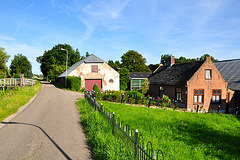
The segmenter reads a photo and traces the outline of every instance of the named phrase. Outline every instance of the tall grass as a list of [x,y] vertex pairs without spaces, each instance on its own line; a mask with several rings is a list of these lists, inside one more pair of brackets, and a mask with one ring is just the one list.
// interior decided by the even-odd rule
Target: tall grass
[[100,160],[129,160],[134,159],[134,155],[128,150],[127,149],[125,145],[121,139],[118,139],[112,135],[112,129],[111,124],[104,118],[105,117],[93,109],[85,99],[81,99],[76,102],[78,107],[81,118],[81,121],[87,136],[88,142],[91,146],[94,158]]
[[210,160],[219,159],[240,159],[240,120],[236,116],[223,114],[204,114],[184,112],[149,108],[132,106],[128,105],[105,102],[101,102],[103,106],[109,109],[128,124],[132,128],[139,129],[139,134],[143,135],[146,142],[151,141],[155,150],[160,149],[164,152],[164,157],[167,159],[186,160],[190,160],[194,159],[199,160],[212,159]]
[[0,122],[5,118],[14,113],[18,110],[18,108],[22,106],[28,102],[41,88],[41,83],[38,81],[36,81],[36,85],[29,87],[18,88],[14,88],[14,90],[7,90],[3,92],[1,89],[0,93]]

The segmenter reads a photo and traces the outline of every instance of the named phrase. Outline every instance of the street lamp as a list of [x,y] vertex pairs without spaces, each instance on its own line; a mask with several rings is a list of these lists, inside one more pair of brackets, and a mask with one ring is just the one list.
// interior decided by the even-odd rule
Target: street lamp
[[67,52],[66,61],[66,71],[65,84],[65,89],[67,86],[67,70],[68,56],[68,50],[66,49],[61,48],[61,50],[65,50]]

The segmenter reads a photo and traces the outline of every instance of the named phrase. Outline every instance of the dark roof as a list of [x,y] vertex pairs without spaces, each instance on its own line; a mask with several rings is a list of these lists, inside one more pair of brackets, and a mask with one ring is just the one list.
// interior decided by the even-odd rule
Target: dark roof
[[157,71],[150,75],[149,78],[150,84],[170,85],[186,85],[187,82],[200,67],[204,62],[205,61],[195,61],[197,62],[192,62],[179,64],[175,64],[170,67],[168,66],[163,66],[159,67]]
[[235,59],[233,60],[217,61],[213,62],[223,77],[228,83],[228,88],[232,90],[240,90],[240,59]]
[[[90,55],[84,59],[75,63],[75,64],[70,67],[67,71],[67,76],[79,66],[83,63],[103,63],[105,62],[101,59],[97,57],[93,54]],[[59,76],[57,77],[66,77],[66,71],[64,72]]]
[[147,73],[137,72],[130,72],[130,78],[143,78],[144,79],[149,77],[151,73]]

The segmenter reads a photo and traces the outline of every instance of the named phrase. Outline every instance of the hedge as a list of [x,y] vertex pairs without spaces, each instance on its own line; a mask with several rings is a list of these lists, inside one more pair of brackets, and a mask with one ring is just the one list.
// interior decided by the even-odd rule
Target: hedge
[[81,85],[81,78],[79,77],[72,76],[68,76],[67,79],[67,88],[72,89],[70,90],[78,91],[80,89]]

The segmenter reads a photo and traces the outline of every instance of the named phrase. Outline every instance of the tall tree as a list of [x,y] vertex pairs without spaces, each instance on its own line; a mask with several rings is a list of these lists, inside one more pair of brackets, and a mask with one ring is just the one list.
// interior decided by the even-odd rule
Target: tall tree
[[11,55],[7,55],[7,53],[6,53],[4,48],[0,47],[0,78],[3,78],[8,76],[9,74],[9,70],[6,64],[6,63],[8,60],[10,56]]
[[151,72],[151,71],[147,65],[146,67],[146,59],[140,54],[136,51],[132,50],[129,50],[129,51],[122,55],[121,58],[121,63],[122,61],[121,67],[127,68],[129,71],[130,72]]
[[28,59],[27,58],[27,57],[21,54],[16,54],[18,55],[14,55],[14,58],[11,63],[10,68],[12,76],[14,74],[24,74],[25,77],[32,77],[32,66]]
[[[54,68],[53,67],[54,65],[61,66],[66,66],[66,57],[67,53],[65,50],[61,50],[61,48],[66,49],[68,52],[68,66],[71,66],[82,59],[78,50],[79,49],[74,50],[70,45],[66,44],[59,44],[55,46],[50,50],[46,51],[44,51],[43,56],[40,56],[36,58],[36,61],[40,63],[41,72],[43,73],[44,77],[47,77],[48,73],[50,73],[51,68],[53,72]],[[66,67],[65,68],[66,70]]]

